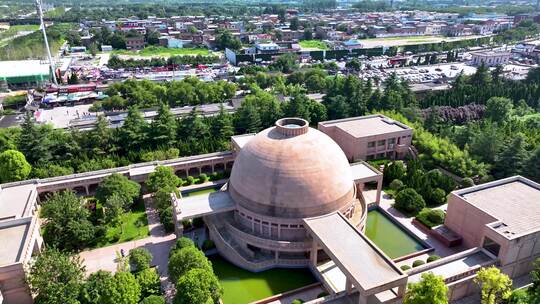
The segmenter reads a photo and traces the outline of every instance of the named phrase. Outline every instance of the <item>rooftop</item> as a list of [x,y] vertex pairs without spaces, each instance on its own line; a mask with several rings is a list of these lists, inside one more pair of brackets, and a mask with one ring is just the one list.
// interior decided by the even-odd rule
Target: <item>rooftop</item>
[[454,193],[462,198],[469,203],[496,218],[502,223],[493,226],[494,229],[509,238],[514,237],[540,229],[540,185],[532,181],[520,176],[512,177],[456,191]]
[[3,246],[0,246],[0,266],[12,264],[20,262],[24,252],[29,234],[32,218],[26,218],[8,222],[0,224],[0,242]]
[[389,258],[360,232],[349,223],[348,220],[338,213],[332,213],[332,214],[319,217],[304,219],[305,225],[315,239],[325,248],[325,252],[331,256],[333,261],[338,265],[342,271],[348,272],[356,287],[361,287],[365,292],[388,283],[401,280],[406,277]]
[[20,61],[0,61],[0,78],[21,77],[28,76],[45,75],[49,76],[49,65],[45,63],[44,64],[39,60],[22,60]]
[[353,180],[357,181],[360,180],[370,180],[374,179],[379,176],[382,176],[382,173],[377,170],[365,162],[359,162],[350,165],[352,176],[353,176]]
[[212,193],[190,196],[177,200],[177,211],[182,219],[187,219],[223,212],[234,210],[235,204],[227,191],[218,191]]
[[24,217],[31,215],[32,206],[35,200],[35,195],[37,195],[36,186],[35,184],[28,183],[10,187],[0,187],[0,221]]
[[357,138],[372,136],[406,130],[410,130],[411,128],[399,122],[393,120],[383,115],[376,114],[366,116],[349,118],[329,121],[322,122],[319,124],[329,127],[335,127]]

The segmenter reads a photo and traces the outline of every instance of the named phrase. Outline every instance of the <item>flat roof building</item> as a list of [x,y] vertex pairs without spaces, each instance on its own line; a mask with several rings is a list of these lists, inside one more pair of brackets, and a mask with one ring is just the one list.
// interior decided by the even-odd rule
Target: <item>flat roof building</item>
[[35,216],[37,205],[37,192],[36,185],[32,184],[25,184],[21,185],[8,186],[4,185],[0,186],[0,244],[2,244],[0,251],[0,291],[5,303],[21,304],[32,303],[32,299],[28,287],[25,282],[25,264],[28,263],[33,255],[39,253],[43,241],[40,235],[37,216]]
[[343,150],[349,161],[353,162],[361,160],[370,160],[384,158],[402,158],[408,153],[411,143],[413,130],[406,125],[380,114],[320,122],[318,126],[318,129],[332,138]]
[[472,59],[472,65],[481,65],[482,63],[486,66],[490,67],[492,66],[503,65],[507,64],[511,56],[511,52],[504,52],[484,51],[476,52],[471,53]]
[[462,236],[464,245],[468,247],[482,247],[499,259],[500,263],[500,268],[512,278],[527,274],[532,268],[532,262],[540,256],[540,208],[540,185],[521,176],[516,176],[455,191],[450,194],[445,225],[453,231]]

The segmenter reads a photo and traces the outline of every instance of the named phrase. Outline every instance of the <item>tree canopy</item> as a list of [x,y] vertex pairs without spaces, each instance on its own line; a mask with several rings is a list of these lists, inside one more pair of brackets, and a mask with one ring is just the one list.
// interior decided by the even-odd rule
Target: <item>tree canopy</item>
[[405,295],[404,304],[448,304],[448,288],[445,283],[443,277],[437,276],[430,272],[421,275],[421,280],[416,283],[410,283],[408,287]]

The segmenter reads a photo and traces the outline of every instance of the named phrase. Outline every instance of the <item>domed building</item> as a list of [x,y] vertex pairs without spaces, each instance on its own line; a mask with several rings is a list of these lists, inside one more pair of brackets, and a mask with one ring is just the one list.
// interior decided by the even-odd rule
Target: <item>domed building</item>
[[284,118],[276,122],[275,126],[267,129],[253,136],[238,150],[228,183],[218,192],[210,195],[210,205],[229,204],[229,211],[206,215],[204,219],[209,231],[210,237],[214,241],[219,252],[232,263],[252,271],[259,271],[274,267],[307,267],[312,243],[304,226],[304,219],[340,212],[355,226],[362,230],[366,220],[367,208],[361,197],[350,166],[345,155],[339,146],[327,135],[309,126],[307,121],[297,118]]

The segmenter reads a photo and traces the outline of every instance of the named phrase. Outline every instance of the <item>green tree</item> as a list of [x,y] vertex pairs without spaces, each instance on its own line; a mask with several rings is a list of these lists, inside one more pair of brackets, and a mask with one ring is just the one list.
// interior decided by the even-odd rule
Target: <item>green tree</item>
[[511,100],[507,98],[501,97],[491,97],[487,102],[486,107],[485,116],[495,122],[502,122],[507,121],[511,114],[513,106],[513,104]]
[[52,158],[51,151],[51,143],[48,137],[48,129],[36,125],[32,115],[30,112],[26,112],[23,122],[21,125],[21,131],[18,142],[18,150],[22,152],[28,161],[32,164],[40,162],[46,163]]
[[136,271],[141,271],[149,268],[153,257],[151,253],[145,248],[136,248],[129,251],[129,260],[130,264],[134,267]]
[[141,296],[141,288],[137,280],[134,275],[128,272],[124,271],[119,271],[114,276],[114,290],[115,292],[108,296],[108,301],[104,303],[108,304],[138,304]]
[[117,194],[124,199],[126,204],[123,208],[127,209],[139,195],[140,191],[140,186],[138,183],[131,181],[126,177],[117,173],[113,173],[105,178],[99,185],[96,191],[95,197],[101,202],[105,202],[109,197],[116,193]]
[[42,252],[30,265],[26,279],[30,287],[31,292],[36,295],[35,302],[43,304],[55,304],[59,303],[74,304],[79,304],[78,298],[83,283],[84,273],[85,269],[80,259],[76,256],[70,256],[66,253],[62,253],[53,247]]
[[96,156],[101,156],[105,155],[114,150],[114,142],[111,128],[109,128],[109,124],[107,120],[103,115],[99,115],[96,124],[94,128],[86,133],[84,137],[85,139],[85,145],[91,155]]
[[120,145],[126,152],[135,151],[147,146],[147,140],[148,123],[144,119],[137,107],[131,107],[128,109],[128,113],[123,125],[119,130],[118,136]]
[[528,293],[532,304],[533,303],[539,303],[540,301],[540,259],[536,259],[536,260],[533,264],[533,269],[530,273],[531,281],[532,285],[528,288]]
[[198,268],[196,269],[191,269],[178,280],[177,287],[177,293],[174,299],[174,304],[187,304],[198,303],[205,304],[218,303],[223,291],[216,277],[211,270]]
[[421,280],[416,283],[409,283],[403,304],[448,304],[448,288],[445,283],[443,277],[435,275],[430,272],[421,274]]
[[174,252],[169,259],[168,268],[170,278],[172,282],[177,282],[179,278],[186,274],[189,270],[196,269],[202,269],[207,271],[212,272],[212,266],[208,260],[200,250],[195,247],[187,247]]
[[172,254],[184,248],[190,247],[194,247],[195,249],[195,245],[194,242],[190,239],[186,237],[182,237],[178,239],[177,240],[171,249],[170,254],[171,257],[172,255]]
[[497,267],[492,266],[487,268],[482,268],[478,271],[477,276],[474,281],[481,286],[481,304],[493,304],[500,303],[504,300],[508,299],[511,295],[512,281],[507,275],[502,273]]
[[103,204],[104,209],[105,207],[104,214],[104,218],[106,223],[116,226],[120,224],[122,216],[124,213],[124,208],[127,204],[126,199],[122,197],[117,193],[114,193],[106,199],[106,200]]
[[299,26],[299,21],[298,17],[295,17],[290,20],[290,24],[289,27],[290,29],[295,31],[298,30]]
[[0,182],[5,183],[15,181],[25,180],[29,175],[32,169],[31,165],[26,161],[25,156],[21,152],[14,150],[6,150],[0,154]]
[[83,287],[81,293],[80,298],[81,304],[100,304],[108,302],[107,295],[108,295],[114,292],[110,290],[115,288],[114,276],[108,271],[99,270],[91,274],[90,274]]
[[414,189],[410,188],[406,188],[398,192],[396,196],[394,206],[398,209],[407,213],[412,214],[416,214],[422,210],[426,206],[424,200],[421,195],[418,194]]
[[174,173],[171,167],[157,166],[154,171],[155,172],[150,173],[145,183],[148,188],[149,192],[156,192],[160,188],[175,188],[179,185],[180,180]]
[[40,212],[40,217],[46,219],[43,228],[43,236],[45,241],[49,246],[68,250],[73,250],[83,248],[94,240],[95,232],[95,228],[89,219],[90,213],[83,205],[80,199],[71,191],[54,192],[42,205]]
[[216,36],[216,43],[217,47],[221,50],[223,50],[226,48],[233,50],[239,50],[242,46],[242,44],[240,40],[236,37],[229,31],[228,30],[224,30]]
[[154,147],[171,147],[174,145],[176,137],[176,123],[175,119],[168,106],[164,104],[160,104],[157,115],[151,124],[151,135],[154,142]]
[[296,54],[292,53],[287,53],[280,55],[270,66],[271,69],[283,72],[284,73],[290,73],[294,71],[297,67],[297,63],[296,63],[298,58]]
[[540,181],[540,146],[533,151],[533,152],[529,158],[526,162],[524,170],[524,175],[534,180],[539,181]]
[[255,133],[261,131],[261,119],[256,107],[252,102],[244,102],[235,114],[235,126],[239,133]]
[[72,84],[77,84],[79,83],[79,79],[77,73],[74,72],[73,71],[68,79],[68,84],[74,85]]
[[497,155],[495,164],[493,168],[493,172],[496,177],[500,178],[507,177],[519,174],[523,171],[524,167],[529,156],[527,151],[525,148],[526,140],[521,134],[517,134],[510,144],[507,146]]
[[147,297],[151,295],[159,295],[160,291],[160,279],[156,269],[152,268],[148,268],[143,270],[136,273],[136,277],[138,282],[141,287],[141,291],[142,297]]

